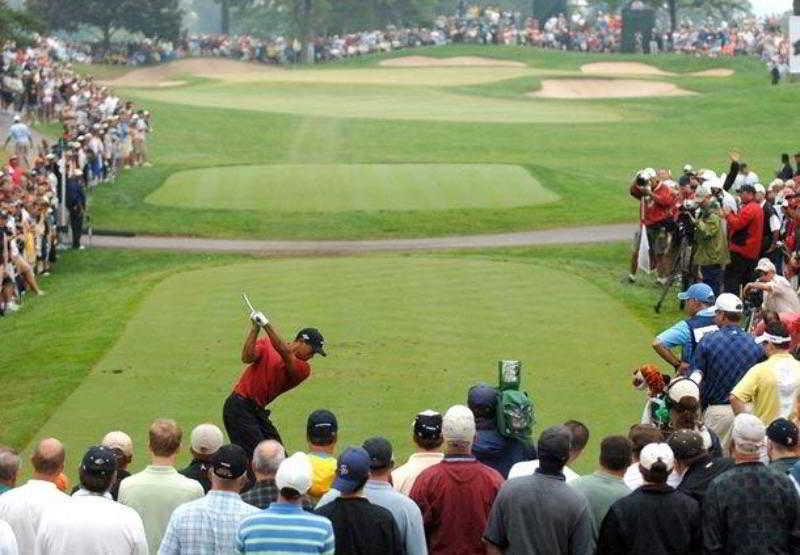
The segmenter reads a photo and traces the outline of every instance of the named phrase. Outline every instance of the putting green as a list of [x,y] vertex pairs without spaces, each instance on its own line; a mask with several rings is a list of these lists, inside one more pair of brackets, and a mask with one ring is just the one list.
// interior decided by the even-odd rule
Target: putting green
[[[170,89],[142,89],[128,91],[141,100],[152,100],[190,105],[327,117],[435,121],[516,123],[583,123],[614,122],[623,120],[623,107],[597,103],[579,103],[573,100],[563,101],[525,97],[507,98],[459,94],[449,89],[432,87],[353,84],[277,83],[212,84]],[[624,114],[626,119],[638,117],[630,110]]]
[[[591,446],[577,467],[586,471],[594,466],[600,437],[622,432],[639,419],[642,397],[629,386],[628,368],[652,357],[648,332],[623,306],[583,279],[532,264],[474,259],[415,256],[353,257],[349,258],[269,260],[171,275],[154,289],[131,318],[121,338],[66,401],[55,411],[36,437],[53,436],[64,439],[69,455],[67,466],[73,476],[83,450],[114,428],[129,431],[135,442],[134,470],[145,466],[147,426],[156,417],[174,417],[184,428],[186,444],[191,427],[205,420],[221,424],[221,407],[242,368],[238,355],[249,325],[239,294],[244,289],[287,336],[301,325],[318,325],[328,340],[329,357],[314,360],[312,377],[300,387],[280,397],[272,406],[274,420],[291,450],[304,448],[305,417],[312,410],[325,406],[340,416],[341,446],[358,442],[373,434],[385,434],[396,446],[398,462],[410,454],[409,425],[415,412],[428,408],[443,410],[454,403],[464,403],[467,387],[479,381],[496,381],[496,359],[517,357],[525,362],[524,386],[537,403],[538,428],[573,417],[591,425]],[[601,324],[613,317],[613,325]]]
[[147,197],[147,202],[159,205],[195,208],[258,209],[274,212],[332,212],[387,210],[433,210],[479,208],[509,208],[557,201],[559,196],[545,189],[522,167],[513,165],[469,164],[370,164],[358,165],[336,164],[309,164],[303,165],[230,166],[184,171],[171,175],[163,186]]

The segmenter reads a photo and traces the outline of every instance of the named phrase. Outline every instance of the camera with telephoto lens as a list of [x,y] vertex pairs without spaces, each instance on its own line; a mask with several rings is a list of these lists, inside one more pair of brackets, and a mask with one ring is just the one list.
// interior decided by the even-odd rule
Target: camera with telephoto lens
[[745,310],[758,309],[762,307],[764,298],[764,292],[760,289],[750,289],[744,297]]

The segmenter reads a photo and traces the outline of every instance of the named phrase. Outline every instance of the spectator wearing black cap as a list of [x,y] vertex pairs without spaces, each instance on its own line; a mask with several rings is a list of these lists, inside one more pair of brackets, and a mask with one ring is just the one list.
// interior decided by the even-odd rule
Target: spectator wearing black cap
[[487,555],[512,554],[590,554],[594,552],[595,543],[592,532],[591,511],[586,498],[565,483],[562,470],[570,455],[570,432],[564,425],[544,429],[538,440],[538,446],[540,466],[533,475],[511,479],[503,485],[495,500],[483,538],[486,543]]
[[[310,360],[317,354],[326,356],[323,335],[316,328],[305,328],[299,331],[294,341],[285,342],[263,313],[253,312],[250,316],[253,326],[242,348],[241,361],[249,365],[242,373],[230,396],[226,399],[223,409],[223,420],[230,442],[242,446],[250,459],[256,446],[265,439],[273,439],[283,444],[279,433],[269,418],[270,412],[266,407],[280,395],[296,387],[311,375]],[[259,340],[259,331],[263,327],[267,335]]]
[[337,465],[335,451],[338,434],[338,422],[335,415],[330,410],[320,409],[311,413],[307,420],[307,430],[308,454],[312,467],[312,483],[307,495],[315,504],[324,494],[329,491],[335,478]]
[[[394,490],[390,482],[391,471],[393,467],[392,447],[389,441],[381,436],[367,439],[362,446],[370,457],[370,476],[363,490],[363,494],[371,503],[385,508],[391,512],[394,517],[404,544],[406,555],[427,555],[427,550],[424,529],[420,509],[413,501],[406,496]],[[317,505],[317,509],[331,502],[341,494],[336,489],[332,489],[324,495]]]
[[442,435],[442,415],[432,410],[427,410],[420,413],[415,417],[412,427],[412,438],[416,448],[416,452],[410,455],[406,463],[394,469],[391,474],[392,482],[395,489],[405,495],[409,495],[417,476],[426,469],[442,461],[444,455],[441,450],[443,440]]
[[316,510],[316,514],[328,518],[333,526],[337,555],[399,555],[405,553],[403,540],[394,517],[390,511],[369,501],[362,493],[370,475],[370,455],[361,447],[349,447],[338,457],[336,477],[333,487],[340,493],[339,497]]
[[254,452],[251,465],[256,481],[254,485],[241,496],[242,500],[260,509],[264,509],[277,500],[279,492],[275,481],[275,477],[278,469],[286,457],[284,447],[275,440],[266,440],[259,443]]
[[768,439],[767,446],[767,450],[770,461],[769,468],[783,474],[788,474],[792,468],[800,459],[800,439],[797,425],[785,418],[779,418],[771,422],[767,429],[766,434]]
[[734,466],[733,460],[721,457],[713,457],[705,447],[703,436],[697,430],[681,429],[674,432],[671,436],[668,443],[674,454],[675,460],[675,472],[682,477],[678,490],[692,497],[702,505],[706,490],[713,479]]
[[730,243],[731,263],[726,267],[724,280],[725,286],[725,291],[738,295],[741,287],[748,282],[753,274],[758,260],[762,245],[764,213],[760,205],[755,200],[755,189],[753,185],[747,183],[742,185],[739,192],[742,205],[738,214],[727,208],[723,208],[727,225]]
[[468,407],[474,414],[477,433],[472,449],[472,453],[478,461],[496,470],[505,478],[509,475],[509,471],[516,463],[536,459],[536,451],[518,439],[506,437],[500,434],[497,428],[497,410],[498,394],[496,389],[486,384],[479,384],[470,388],[468,395]]
[[591,511],[593,536],[596,541],[600,526],[611,505],[619,499],[632,493],[623,480],[625,473],[632,460],[632,445],[629,439],[623,436],[608,436],[601,441],[599,463],[600,468],[592,474],[583,476],[573,481],[568,484],[586,497]]
[[640,454],[639,466],[645,483],[630,495],[614,502],[602,523],[597,546],[598,555],[645,554],[650,555],[686,553],[699,553],[701,545],[701,531],[700,508],[697,501],[667,485],[667,479],[674,466],[674,454],[666,443],[653,443],[645,447]]
[[428,468],[417,477],[410,495],[422,512],[430,555],[448,555],[452,553],[463,555],[477,555],[486,552],[481,537],[487,523],[492,504],[503,482],[502,476],[495,470],[477,461],[472,454],[472,443],[476,435],[475,415],[466,406],[456,405],[447,410],[443,418],[442,431],[445,455],[441,462]]
[[81,487],[65,504],[52,506],[44,512],[36,537],[35,553],[68,553],[98,555],[107,553],[122,554],[147,554],[148,548],[142,520],[135,510],[113,501],[109,491],[115,480],[117,460],[113,450],[103,446],[89,448],[83,459],[79,471]]
[[214,456],[219,448],[224,444],[224,438],[222,432],[215,424],[205,423],[197,426],[193,429],[191,435],[190,452],[192,456],[192,460],[187,467],[178,472],[183,475],[200,483],[206,493],[211,489],[211,481],[209,476],[209,472]]
[[223,553],[232,552],[239,523],[246,517],[258,512],[257,508],[241,500],[239,492],[247,480],[248,458],[243,449],[236,445],[223,445],[216,452],[210,463],[211,489],[205,497],[184,504],[175,509],[172,514],[158,552],[162,555],[170,555],[204,553]]

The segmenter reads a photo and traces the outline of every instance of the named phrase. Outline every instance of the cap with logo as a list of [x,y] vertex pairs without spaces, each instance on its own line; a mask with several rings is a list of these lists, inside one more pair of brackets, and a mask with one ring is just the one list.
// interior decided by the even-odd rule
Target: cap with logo
[[714,304],[715,296],[712,288],[708,285],[704,283],[695,283],[689,287],[686,291],[681,292],[677,295],[679,300],[694,300],[702,302],[706,304]]
[[210,455],[216,452],[224,444],[224,437],[220,428],[213,424],[205,423],[197,426],[192,430],[191,437],[191,449],[196,453],[202,455]]
[[370,459],[370,466],[371,470],[390,468],[393,462],[391,443],[384,437],[377,436],[368,439],[364,442],[363,447],[369,455]]
[[672,450],[675,458],[682,461],[692,459],[706,453],[703,438],[699,432],[692,430],[682,429],[674,432],[668,441],[668,445]]
[[90,447],[84,456],[81,463],[81,470],[86,473],[95,476],[106,476],[114,472],[117,467],[117,459],[113,449],[106,446],[103,445]]
[[246,452],[239,446],[234,444],[222,445],[217,451],[212,458],[211,466],[213,474],[224,479],[237,479],[247,472],[249,462]]
[[665,464],[667,471],[671,471],[674,466],[674,453],[668,444],[664,443],[652,443],[645,446],[641,451],[639,464],[646,470],[651,470],[654,465],[659,461]]
[[325,409],[320,409],[311,413],[307,420],[307,437],[310,442],[318,444],[329,444],[334,438],[338,431],[338,424],[336,416],[330,411]]
[[793,448],[797,446],[799,438],[798,435],[798,427],[786,418],[778,418],[769,425],[766,430],[767,437],[773,442],[781,445],[787,448]]
[[354,493],[365,483],[369,476],[370,470],[370,456],[364,448],[360,447],[348,447],[338,458],[337,463],[336,478],[332,485],[333,488],[344,494]]
[[303,496],[310,488],[312,481],[312,465],[307,455],[302,452],[296,452],[291,456],[283,460],[280,464],[275,476],[275,483],[279,490],[286,488],[294,490]]
[[327,354],[324,349],[325,342],[324,338],[318,329],[314,328],[304,328],[299,331],[296,337],[296,339],[304,342],[311,346],[314,352],[319,354],[324,357],[328,355]]
[[414,436],[420,439],[437,439],[441,437],[442,433],[442,415],[436,411],[430,410],[426,410],[416,415],[413,425],[413,430]]
[[737,296],[731,293],[722,293],[717,298],[714,307],[715,311],[720,312],[741,313],[743,310],[743,303]]

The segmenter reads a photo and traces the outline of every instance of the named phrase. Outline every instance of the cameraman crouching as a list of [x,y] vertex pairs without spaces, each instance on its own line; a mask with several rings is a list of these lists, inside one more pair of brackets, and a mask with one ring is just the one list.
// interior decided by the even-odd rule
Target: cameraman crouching
[[752,291],[759,290],[763,292],[762,310],[765,311],[782,313],[787,312],[793,313],[800,312],[800,299],[788,280],[782,276],[777,275],[775,265],[767,258],[763,258],[758,261],[756,269],[757,281],[747,284],[744,289],[745,296]]
[[695,190],[695,199],[699,206],[697,216],[693,218],[694,232],[694,264],[700,267],[703,282],[713,289],[714,296],[718,296],[721,292],[723,267],[729,263],[730,259],[726,234],[719,203],[713,195],[710,187],[706,184],[702,184]]

